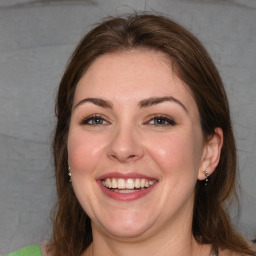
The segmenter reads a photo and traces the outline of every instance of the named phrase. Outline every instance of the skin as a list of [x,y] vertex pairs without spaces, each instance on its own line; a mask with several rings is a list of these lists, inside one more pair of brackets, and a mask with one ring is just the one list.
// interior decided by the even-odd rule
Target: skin
[[[94,61],[79,82],[75,92],[68,139],[68,159],[71,170],[73,187],[80,204],[92,220],[93,243],[84,255],[135,255],[209,255],[210,245],[199,245],[192,236],[192,218],[194,198],[194,188],[197,181],[205,179],[205,170],[211,175],[218,163],[223,137],[221,129],[217,128],[214,136],[204,141],[200,123],[200,118],[196,103],[187,86],[174,74],[167,58],[162,52],[137,49],[124,52],[105,54]],[[103,193],[97,181],[99,177],[111,172],[118,172],[128,174],[132,172],[152,177],[158,181],[151,192],[139,199],[130,201],[117,201]],[[141,101],[154,97],[167,97],[173,98],[154,105],[140,107]],[[112,107],[99,106],[92,102],[83,100],[87,98],[105,99]],[[98,125],[95,119],[87,119],[92,115],[97,115]],[[155,123],[158,116],[160,124]]]

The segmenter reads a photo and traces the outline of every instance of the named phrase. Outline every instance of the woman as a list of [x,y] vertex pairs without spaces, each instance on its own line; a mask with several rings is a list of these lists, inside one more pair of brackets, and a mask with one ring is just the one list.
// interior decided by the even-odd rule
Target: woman
[[145,14],[134,14],[126,17],[108,18],[85,36],[74,51],[60,84],[57,98],[56,113],[58,120],[53,144],[58,200],[54,217],[54,226],[52,239],[46,247],[48,254],[56,256],[73,255],[92,256],[109,255],[166,255],[170,256],[175,255],[250,255],[254,253],[247,242],[234,230],[230,222],[227,210],[227,202],[236,192],[236,152],[227,99],[221,79],[212,61],[199,41],[185,29],[167,18]]

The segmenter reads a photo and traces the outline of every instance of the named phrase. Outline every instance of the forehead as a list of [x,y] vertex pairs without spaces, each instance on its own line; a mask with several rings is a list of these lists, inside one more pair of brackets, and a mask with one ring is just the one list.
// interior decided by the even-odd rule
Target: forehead
[[85,97],[101,97],[109,99],[126,101],[139,101],[149,97],[156,97],[171,96],[176,97],[185,102],[185,104],[196,106],[195,102],[188,88],[173,70],[171,61],[165,54],[159,51],[140,49],[135,49],[127,51],[117,52],[105,54],[97,58],[91,65],[80,80],[77,86],[75,94],[74,103]]

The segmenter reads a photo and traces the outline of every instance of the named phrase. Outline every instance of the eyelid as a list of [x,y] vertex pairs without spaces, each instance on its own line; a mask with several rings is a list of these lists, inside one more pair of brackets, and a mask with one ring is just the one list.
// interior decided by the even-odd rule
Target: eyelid
[[109,125],[110,121],[108,118],[101,114],[93,114],[82,118],[81,119],[79,123],[81,125],[90,125],[94,126],[99,125],[108,125],[106,124],[91,124],[85,122],[88,122],[94,119],[100,119],[108,123]]
[[[147,124],[155,126],[173,126],[177,124],[175,120],[171,117],[167,115],[163,114],[154,114],[149,116],[148,115],[146,122],[143,123],[146,124]],[[169,124],[149,124],[149,122],[155,119],[159,118],[157,119],[162,119],[169,122],[167,123]]]

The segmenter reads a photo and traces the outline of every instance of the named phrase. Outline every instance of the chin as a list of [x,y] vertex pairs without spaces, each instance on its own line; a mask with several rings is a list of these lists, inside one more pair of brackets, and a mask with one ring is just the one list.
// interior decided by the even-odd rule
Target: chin
[[133,215],[129,214],[128,216],[126,215],[117,214],[116,217],[112,217],[107,220],[102,220],[102,226],[105,232],[114,237],[119,238],[131,238],[140,237],[144,235],[149,229],[152,225],[153,223],[153,219],[149,220],[148,217],[150,216],[137,216],[140,214],[135,214]]
[[109,227],[105,227],[107,233],[114,237],[119,238],[124,238],[122,239],[128,238],[126,239],[133,238],[142,237],[148,229],[147,227],[142,227],[134,226],[134,224],[131,224],[128,228],[127,224],[124,228],[124,226]]

